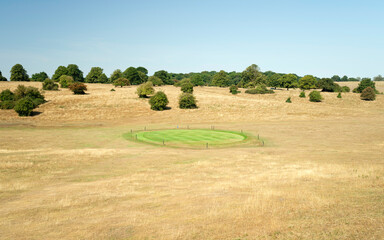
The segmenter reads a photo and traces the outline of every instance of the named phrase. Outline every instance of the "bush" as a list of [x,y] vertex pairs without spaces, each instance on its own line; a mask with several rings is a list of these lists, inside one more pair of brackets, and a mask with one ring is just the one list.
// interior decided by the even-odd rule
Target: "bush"
[[164,85],[163,81],[159,78],[155,76],[151,76],[148,78],[148,82],[152,82],[153,86],[160,86]]
[[31,98],[30,97],[26,97],[17,101],[14,107],[14,109],[18,114],[20,116],[30,116],[32,112],[32,111],[35,107],[35,105]]
[[376,82],[374,82],[369,78],[366,78],[362,79],[358,86],[358,87],[353,90],[354,93],[362,93],[364,89],[369,88],[367,87],[371,87],[376,93],[375,83]]
[[325,92],[337,92],[341,91],[340,86],[333,81],[332,79],[328,78],[323,78],[319,80],[318,85],[319,88],[322,88],[322,91]]
[[0,94],[0,100],[3,101],[13,101],[14,99],[14,93],[8,89],[3,90]]
[[197,108],[196,101],[195,97],[192,94],[188,93],[183,93],[180,95],[179,102],[179,107],[182,109],[192,109]]
[[113,84],[116,88],[118,86],[122,87],[125,86],[129,86],[130,84],[129,80],[125,78],[120,78],[116,79],[113,83]]
[[340,91],[337,96],[337,98],[342,98],[341,93]]
[[272,90],[267,89],[265,85],[263,84],[259,84],[261,85],[257,85],[256,88],[249,89],[245,91],[245,93],[252,94],[270,94],[275,92]]
[[362,100],[371,101],[375,100],[376,96],[375,90],[372,88],[370,87],[366,87],[368,88],[365,88],[362,92],[360,97]]
[[137,87],[137,91],[136,92],[140,98],[147,98],[149,94],[150,95],[154,93],[154,90],[152,82],[147,82],[142,84]]
[[179,87],[180,87],[184,84],[187,83],[191,83],[192,84],[189,78],[185,78],[175,83],[174,86]]
[[350,92],[350,88],[347,86],[342,86],[341,88],[341,92]]
[[18,85],[18,86],[14,93],[14,100],[19,100],[25,98],[30,98],[30,99],[35,105],[35,107],[45,102],[44,96],[41,93],[37,88],[33,87],[26,87],[23,85]]
[[15,105],[15,102],[12,100],[6,100],[1,102],[0,103],[0,109],[13,109]]
[[305,98],[306,96],[304,91],[302,91],[299,96],[301,98]]
[[78,82],[76,82],[68,86],[71,91],[75,94],[85,94],[86,89],[87,91],[87,86],[85,84]]
[[286,101],[286,103],[291,103],[291,97],[289,97]]
[[110,91],[115,91],[115,89],[111,89]]
[[43,90],[58,90],[58,86],[59,88],[58,83],[57,85],[54,81],[47,78],[43,83],[42,86]]
[[150,98],[149,102],[151,106],[151,109],[154,110],[160,111],[164,110],[169,102],[165,93],[161,91],[160,91],[155,94],[155,95]]
[[230,93],[235,94],[239,93],[238,88],[237,86],[233,85],[232,86],[231,85],[229,89]]
[[60,87],[63,88],[68,88],[69,86],[70,85],[74,83],[74,80],[72,76],[62,75],[61,77],[60,75],[59,81]]
[[312,102],[321,102],[322,98],[322,97],[319,91],[312,91],[309,95],[309,100]]
[[185,83],[181,85],[181,91],[185,93],[193,93],[193,84],[189,82],[187,83]]

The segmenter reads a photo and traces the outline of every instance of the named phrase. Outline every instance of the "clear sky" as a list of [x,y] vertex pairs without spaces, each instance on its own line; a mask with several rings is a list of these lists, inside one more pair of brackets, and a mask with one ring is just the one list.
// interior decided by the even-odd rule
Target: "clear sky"
[[252,0],[191,0],[187,1],[175,0],[108,1],[64,0],[0,0],[0,70],[9,80],[9,71],[14,64],[19,63],[23,65],[30,76],[34,73],[44,71],[51,76],[59,65],[77,64],[86,75],[93,66],[101,67],[108,76],[116,69],[124,70],[130,66],[145,66],[151,73],[162,69],[172,72],[193,72],[209,70],[241,71],[253,63],[259,65],[262,71],[270,70],[284,73],[311,74],[320,77],[329,77],[335,74],[353,77],[372,77],[384,73],[384,1],[326,0],[286,1],[268,0],[262,1]]

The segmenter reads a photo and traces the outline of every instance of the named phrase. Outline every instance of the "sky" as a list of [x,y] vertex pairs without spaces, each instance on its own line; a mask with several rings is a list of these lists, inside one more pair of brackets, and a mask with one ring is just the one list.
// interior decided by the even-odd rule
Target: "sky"
[[51,76],[59,65],[77,64],[86,75],[92,67],[101,67],[108,76],[116,69],[124,70],[131,66],[145,66],[151,74],[159,70],[181,73],[208,71],[242,71],[251,64],[257,64],[263,72],[270,70],[281,73],[295,73],[301,76],[309,74],[319,77],[329,77],[336,75],[354,77],[373,77],[384,73],[384,1],[327,0],[285,1],[271,0],[267,1],[249,0],[228,1],[224,0],[158,0],[125,1],[111,0],[107,1],[91,0],[0,0],[0,70],[9,80],[11,66],[21,63],[30,75],[43,71]]

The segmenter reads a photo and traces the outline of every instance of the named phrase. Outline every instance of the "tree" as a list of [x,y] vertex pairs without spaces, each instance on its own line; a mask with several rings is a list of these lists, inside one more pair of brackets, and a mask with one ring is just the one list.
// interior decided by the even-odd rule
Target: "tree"
[[334,82],[331,78],[323,78],[319,80],[318,85],[319,88],[322,88],[322,91],[325,92],[335,92],[339,90],[340,86]]
[[212,85],[222,87],[228,86],[229,82],[229,79],[227,73],[223,70],[219,71],[221,72],[215,74],[212,79]]
[[191,79],[191,83],[195,86],[203,86],[204,84],[204,82],[202,76],[199,74],[196,74],[192,75]]
[[229,89],[230,93],[231,93],[235,95],[235,94],[239,93],[238,88],[237,86],[233,85],[232,86],[231,85]]
[[280,74],[276,74],[276,73],[272,75],[267,78],[267,86],[272,87],[275,89],[280,86],[280,82],[279,80],[281,76],[279,76],[281,75]]
[[179,108],[184,109],[192,109],[197,108],[196,101],[195,97],[190,93],[182,93],[179,98]]
[[331,79],[335,82],[337,82],[341,81],[341,79],[338,75],[334,75]]
[[85,80],[86,83],[107,83],[108,81],[108,80],[107,76],[103,73],[103,69],[99,67],[92,67],[90,71],[86,77]]
[[153,82],[151,83],[155,86],[159,86],[164,85],[163,81],[159,78],[155,76],[152,76],[148,78],[148,82]]
[[24,68],[21,64],[17,64],[13,66],[10,72],[11,73],[10,80],[11,81],[30,81],[29,77],[26,70]]
[[[75,82],[84,82],[83,72],[82,72],[76,64],[69,64],[67,67],[67,74],[65,75],[72,76]],[[105,81],[106,82],[104,78],[103,81]]]
[[121,78],[123,77],[116,79],[113,83],[113,84],[116,88],[118,86],[122,87],[125,86],[129,86],[130,84],[129,80],[125,78]]
[[305,76],[299,80],[299,87],[304,90],[316,88],[316,82],[317,82],[315,77],[311,75],[307,75]]
[[59,83],[61,87],[62,88],[68,88],[69,86],[70,85],[74,83],[74,80],[72,76],[62,75],[62,77],[61,75],[59,79]]
[[362,93],[362,92],[365,88],[370,87],[375,90],[376,90],[375,86],[375,82],[374,82],[369,78],[363,78],[359,84],[358,87],[353,90],[353,92],[358,93]]
[[130,84],[134,85],[138,85],[144,82],[144,80],[140,78],[140,77],[139,73],[137,69],[133,67],[128,67],[123,73],[123,77],[129,80]]
[[170,77],[170,73],[169,75],[168,72],[164,70],[160,70],[160,71],[155,72],[154,76],[155,76],[161,79],[162,80],[164,84],[169,85],[173,85],[173,82]]
[[364,89],[361,94],[360,98],[363,100],[370,101],[374,101],[376,97],[375,89],[372,88],[372,87],[368,87]]
[[120,69],[116,69],[111,75],[109,79],[109,83],[114,83],[115,81],[116,80],[123,77],[123,74],[121,70]]
[[298,86],[298,82],[297,81],[298,77],[294,74],[285,74],[279,79],[280,83],[280,85],[288,90],[290,89],[288,88],[296,88]]
[[138,71],[138,74],[140,78],[141,82],[145,82],[148,81],[148,77],[147,74],[144,73],[140,71]]
[[0,81],[7,81],[7,78],[6,78],[2,76],[2,72],[0,70]]
[[[374,81],[384,81],[384,77],[380,76],[382,75],[377,75],[379,76],[374,77]],[[1,76],[1,72],[0,74]]]
[[47,74],[45,72],[42,72],[38,73],[32,74],[31,81],[35,81],[42,82],[46,80],[48,78],[49,78]]
[[148,75],[148,70],[146,68],[142,67],[137,67],[137,71],[144,73],[146,75]]
[[154,93],[154,90],[152,82],[147,82],[142,84],[137,87],[137,91],[136,92],[140,98],[147,98],[149,94],[150,95]]
[[151,109],[154,110],[160,111],[164,110],[169,102],[167,97],[165,93],[161,91],[160,91],[155,94],[155,95],[150,98],[149,102],[151,106]]
[[341,78],[342,83],[343,82],[349,81],[348,77],[345,75]]
[[186,82],[188,83],[184,83],[181,87],[181,91],[185,93],[193,93],[193,84],[189,82],[190,83]]
[[59,66],[56,70],[52,77],[52,80],[55,80],[53,81],[58,82],[60,77],[63,75],[68,75],[68,71],[66,67],[64,66]]
[[45,90],[58,90],[58,86],[59,88],[58,84],[57,84],[52,80],[48,78],[43,82],[42,87],[42,89]]
[[87,86],[83,83],[77,82],[72,83],[74,84],[69,85],[69,89],[75,94],[79,95],[80,94],[85,94],[86,89],[87,91]]
[[266,77],[259,71],[259,67],[255,64],[252,64],[252,65],[248,67],[242,72],[241,76],[241,80],[239,84],[242,87],[246,87],[255,86],[261,84],[266,84]]
[[322,97],[319,91],[312,91],[309,95],[309,101],[314,102],[321,102],[322,98]]
[[20,116],[30,116],[32,112],[32,110],[36,107],[34,103],[31,98],[27,97],[26,97],[17,101],[15,105],[14,109],[18,114]]

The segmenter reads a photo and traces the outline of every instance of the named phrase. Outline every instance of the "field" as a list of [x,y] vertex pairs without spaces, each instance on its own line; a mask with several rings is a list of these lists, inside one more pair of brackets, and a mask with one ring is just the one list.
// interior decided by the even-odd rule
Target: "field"
[[[234,97],[227,88],[207,87],[196,87],[194,93],[198,101],[199,109],[183,110],[178,108],[177,101],[180,89],[172,86],[158,87],[168,95],[170,110],[158,112],[150,110],[147,99],[139,99],[135,93],[135,87],[116,88],[116,92],[111,92],[112,85],[88,84],[88,95],[76,96],[67,90],[44,93],[48,102],[40,106],[32,117],[20,117],[12,110],[0,110],[0,239],[384,239],[384,95],[378,95],[375,102],[360,101],[358,94],[344,93],[339,100],[336,93],[322,93],[324,101],[318,104],[298,97],[300,90],[278,90],[273,95],[248,95],[243,92]],[[142,131],[146,129],[172,129],[177,127],[182,128],[207,129],[211,127],[238,132],[242,130],[255,136],[259,135],[266,142],[263,147],[236,146],[228,148],[197,149],[183,148],[170,148],[127,140],[123,135],[132,131]],[[0,82],[0,90],[8,88],[15,89],[19,82]],[[379,92],[384,92],[384,83],[376,83]],[[340,83],[354,88],[358,83]],[[22,83],[40,87],[42,83]],[[292,103],[284,103],[291,96]]]

